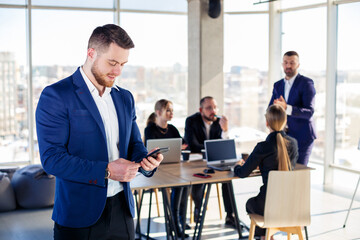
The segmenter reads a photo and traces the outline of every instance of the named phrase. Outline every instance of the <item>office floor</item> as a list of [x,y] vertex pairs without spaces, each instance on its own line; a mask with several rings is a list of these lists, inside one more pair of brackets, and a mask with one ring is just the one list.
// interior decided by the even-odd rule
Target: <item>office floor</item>
[[[310,165],[317,169],[312,171],[311,202],[311,210],[312,220],[311,224],[308,228],[309,238],[312,240],[330,240],[334,239],[339,240],[351,240],[360,239],[360,188],[358,191],[345,228],[343,226],[352,196],[358,179],[358,175],[343,172],[337,169],[334,175],[335,181],[338,185],[324,187],[322,184],[322,167],[319,165]],[[39,209],[37,210],[18,210],[4,213],[0,213],[0,240],[39,240],[52,239],[52,229],[53,223],[50,219],[52,209]],[[217,201],[216,188],[212,187],[211,193],[202,239],[237,239],[238,236],[235,230],[224,225],[224,218],[225,213],[223,213],[223,220],[219,220],[219,213]],[[249,225],[249,219],[245,212],[245,203],[248,198],[257,194],[257,190],[261,184],[261,178],[255,178],[234,180],[233,182],[240,219]],[[153,198],[151,226],[150,236],[157,239],[166,239],[164,228],[164,221],[163,217],[157,217],[155,202]],[[142,232],[146,232],[146,224],[148,211],[147,196],[145,196],[141,219]],[[280,233],[274,236],[276,240],[287,239],[284,234]],[[194,230],[188,230],[187,233],[191,234]],[[295,235],[291,239],[299,239]],[[159,209],[162,216],[163,216],[163,210]]]

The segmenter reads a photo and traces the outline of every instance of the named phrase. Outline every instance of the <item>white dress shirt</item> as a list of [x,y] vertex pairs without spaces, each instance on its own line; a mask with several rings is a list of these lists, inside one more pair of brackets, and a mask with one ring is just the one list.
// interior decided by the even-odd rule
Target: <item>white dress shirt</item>
[[[296,77],[297,77],[297,74],[291,78],[288,80],[287,81],[284,77],[284,98],[286,102],[288,101],[290,91],[292,86],[294,82]],[[287,115],[291,115],[292,111],[292,106],[288,104],[287,103],[287,108],[286,111]]]
[[205,128],[206,139],[209,140],[210,138],[210,129],[213,122],[212,122],[209,124],[203,120]]
[[[118,118],[114,104],[112,98],[110,94],[112,88],[106,87],[104,93],[101,97],[98,91],[91,81],[88,79],[81,66],[80,71],[84,79],[100,113],[105,130],[107,147],[108,157],[109,162],[111,162],[118,159],[120,155],[119,154],[118,143],[119,145],[119,133]],[[108,180],[107,197],[111,197],[115,195],[119,192],[123,190],[123,186],[120,182],[109,179]]]
[[[214,123],[212,122],[209,124],[207,123],[203,120],[205,128],[206,138],[208,141],[210,138],[210,133],[211,125]],[[222,131],[221,136],[222,139],[227,139],[228,137],[228,132],[226,132]]]

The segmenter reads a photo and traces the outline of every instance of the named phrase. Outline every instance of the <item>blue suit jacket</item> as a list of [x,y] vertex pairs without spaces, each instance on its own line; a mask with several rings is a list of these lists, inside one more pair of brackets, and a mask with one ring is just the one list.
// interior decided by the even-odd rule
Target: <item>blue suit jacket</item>
[[[302,75],[298,74],[291,88],[287,102],[287,104],[292,105],[292,111],[291,115],[288,115],[287,120],[288,130],[287,134],[297,140],[300,147],[304,143],[308,143],[316,138],[315,128],[312,116],[314,112],[315,98],[316,93],[313,80]],[[284,97],[284,81],[283,79],[274,83],[272,97],[270,101],[269,105],[272,105],[274,100],[282,96]]]
[[[45,88],[42,93],[36,111],[36,123],[41,161],[46,172],[56,176],[56,187],[55,200],[52,219],[57,223],[63,226],[79,228],[89,226],[95,223],[101,215],[105,205],[107,196],[107,181],[104,174],[108,163],[108,153],[104,126],[99,111],[78,68],[73,75]],[[134,100],[130,92],[121,88],[115,87],[110,91],[117,112],[119,131],[119,150],[121,158],[137,161],[141,160],[148,152],[143,144],[136,120]],[[122,183],[130,212],[134,217],[134,202],[129,183]],[[154,172],[146,172],[141,169],[144,175],[151,176]]]

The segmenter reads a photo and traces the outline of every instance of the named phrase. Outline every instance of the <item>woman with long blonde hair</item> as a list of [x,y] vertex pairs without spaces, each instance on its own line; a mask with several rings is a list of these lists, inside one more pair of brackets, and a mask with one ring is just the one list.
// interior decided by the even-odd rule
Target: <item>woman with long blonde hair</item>
[[[240,160],[235,167],[234,170],[235,175],[241,178],[244,178],[250,175],[256,168],[260,169],[263,182],[263,186],[261,186],[259,194],[255,197],[249,199],[246,204],[246,209],[248,213],[255,213],[260,215],[264,215],[264,211],[266,192],[269,172],[272,170],[288,171],[293,169],[298,157],[298,152],[297,141],[293,138],[289,137],[284,131],[287,120],[287,116],[285,110],[279,105],[270,105],[265,114],[266,121],[266,125],[270,132],[265,141],[258,143],[246,161]],[[265,230],[257,227],[255,231],[255,235],[265,237]]]

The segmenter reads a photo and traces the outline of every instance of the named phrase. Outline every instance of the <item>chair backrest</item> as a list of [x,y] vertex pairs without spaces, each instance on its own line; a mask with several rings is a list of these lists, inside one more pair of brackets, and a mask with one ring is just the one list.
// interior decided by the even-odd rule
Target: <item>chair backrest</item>
[[310,225],[310,170],[298,170],[294,171],[271,171],[269,174],[265,204],[264,219],[264,227],[268,228],[271,227],[280,227],[303,226]]

